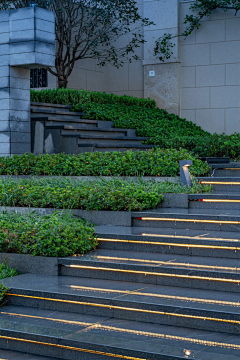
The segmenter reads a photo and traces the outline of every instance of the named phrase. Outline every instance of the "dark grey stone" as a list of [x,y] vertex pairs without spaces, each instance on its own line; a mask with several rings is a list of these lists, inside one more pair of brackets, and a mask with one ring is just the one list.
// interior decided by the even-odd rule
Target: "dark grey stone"
[[[14,143],[12,141],[11,146],[11,153],[14,154],[20,154],[29,153],[31,150],[31,143],[26,142],[20,143],[22,142]],[[29,132],[29,136],[30,138],[30,134]]]
[[27,273],[47,275],[58,275],[59,271],[58,266],[58,259],[53,257],[49,257],[35,256],[23,254],[5,253],[0,253],[0,258],[1,262],[6,261],[9,266],[17,269],[21,273]]

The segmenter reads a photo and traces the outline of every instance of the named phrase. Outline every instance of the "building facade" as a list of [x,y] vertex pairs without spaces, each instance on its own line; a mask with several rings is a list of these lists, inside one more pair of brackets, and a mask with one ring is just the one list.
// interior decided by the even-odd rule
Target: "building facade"
[[[173,56],[162,64],[154,55],[155,40],[165,33],[180,34],[184,29],[184,19],[186,15],[191,13],[189,9],[192,1],[173,0],[138,0],[139,12],[157,25],[143,29],[144,37],[147,42],[136,51],[142,60],[130,63],[126,61],[122,68],[117,69],[110,65],[100,68],[95,60],[79,60],[69,80],[69,88],[102,91],[123,95],[123,94],[154,99],[159,107],[165,109],[199,125],[205,130],[212,132],[231,134],[240,131],[240,14],[235,15],[234,11],[229,11],[225,13],[221,10],[216,11],[209,17],[203,20],[201,27],[186,39],[180,37],[176,38],[176,45],[173,49]],[[56,78],[49,74],[47,87],[56,88]]]

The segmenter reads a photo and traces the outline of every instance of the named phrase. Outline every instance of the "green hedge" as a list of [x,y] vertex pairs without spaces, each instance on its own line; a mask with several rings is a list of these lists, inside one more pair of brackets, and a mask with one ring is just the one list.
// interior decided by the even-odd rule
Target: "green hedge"
[[193,160],[193,165],[190,169],[192,175],[205,175],[209,170],[207,163],[201,161],[185,150],[179,150],[171,149],[167,150],[157,149],[152,149],[148,151],[135,151],[137,152],[128,151],[124,153],[118,152],[107,152],[103,153],[99,152],[87,153],[77,155],[65,154],[44,155],[26,154],[18,156],[0,158],[0,175],[46,175],[83,176],[87,175],[92,176],[102,176],[100,175],[110,176],[176,176],[180,174],[179,160]]
[[124,104],[115,104],[83,103],[73,106],[73,111],[82,111],[86,114],[83,118],[98,120],[110,120],[114,122],[114,126],[118,128],[131,128],[137,130],[137,135],[140,136],[155,137],[156,135],[169,137],[170,135],[187,136],[185,135],[194,136],[198,135],[205,136],[210,135],[209,133],[201,129],[201,127],[174,114],[168,114],[165,110],[161,110],[158,108],[150,109],[141,107],[136,105],[134,106],[128,106]]
[[189,121],[173,114],[169,114],[165,111],[157,108],[153,109],[142,109],[138,106],[129,107],[124,105],[89,103],[75,105],[72,110],[85,112],[85,118],[101,120],[109,120],[113,121],[116,128],[132,128],[136,129],[137,135],[149,137],[146,143],[157,145],[164,149],[173,148],[179,150],[183,148],[193,153],[198,156],[208,157],[223,157],[238,158],[240,155],[240,134],[226,135],[211,134],[203,130],[198,126]]
[[186,193],[191,192],[195,193],[211,190],[208,186],[201,185],[196,181],[193,188],[186,187],[177,183],[146,181],[141,180],[135,181],[131,179],[116,179],[85,181],[72,180],[67,178],[52,179],[45,178],[11,179],[0,180],[0,206],[47,208],[64,209],[101,210],[124,211],[139,211],[156,208],[158,204],[162,203],[164,199],[162,193]]
[[85,220],[74,217],[67,213],[65,215],[60,212],[49,215],[39,215],[33,212],[28,214],[8,213],[1,213],[0,218],[0,251],[3,252],[57,257],[60,256],[70,256],[76,254],[81,254],[95,248],[97,244],[96,238],[93,226],[88,224]]
[[73,181],[64,178],[60,179],[28,179],[16,180],[8,179],[0,182],[0,206],[19,206],[43,208],[72,209],[97,210],[129,211],[133,210],[138,211],[155,208],[157,204],[163,202],[163,196],[156,188],[152,189],[149,185],[144,182],[136,182],[118,180],[100,181]]
[[39,91],[31,90],[30,94],[30,98],[32,102],[38,102],[58,104],[69,105],[75,105],[79,103],[90,103],[92,102],[102,104],[124,104],[130,106],[138,105],[142,108],[153,108],[157,105],[154,100],[137,98],[132,96],[120,96],[113,94],[107,94],[104,92],[98,92],[81,90],[61,89],[47,89]]

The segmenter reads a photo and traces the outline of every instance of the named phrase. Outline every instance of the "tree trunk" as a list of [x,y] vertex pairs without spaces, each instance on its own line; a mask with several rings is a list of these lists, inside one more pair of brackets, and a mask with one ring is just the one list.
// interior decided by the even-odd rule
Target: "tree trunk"
[[58,79],[58,88],[66,88],[68,83],[68,80],[66,78],[60,77]]

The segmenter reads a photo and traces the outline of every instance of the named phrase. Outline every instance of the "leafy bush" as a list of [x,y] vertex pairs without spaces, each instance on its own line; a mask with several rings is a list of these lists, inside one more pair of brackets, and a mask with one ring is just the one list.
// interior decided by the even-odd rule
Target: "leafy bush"
[[31,90],[30,97],[32,102],[40,102],[58,104],[71,105],[75,105],[79,103],[91,103],[93,102],[101,104],[123,104],[131,106],[137,105],[142,108],[153,108],[157,105],[154,100],[137,98],[132,96],[127,96],[125,95],[121,96],[113,94],[107,94],[104,92],[98,92],[81,90],[61,89],[48,89],[39,91]]
[[39,215],[33,212],[28,214],[8,213],[7,212],[0,215],[0,251],[3,252],[57,257],[62,256],[70,256],[76,254],[81,254],[95,248],[97,244],[94,228],[83,219],[75,218],[68,213],[64,215],[60,212],[49,215]]
[[30,154],[26,154],[18,156],[0,158],[0,175],[41,175],[88,176],[176,176],[180,174],[179,160],[193,160],[193,166],[189,167],[192,175],[205,175],[209,170],[207,163],[201,161],[185,150],[179,150],[171,149],[167,150],[157,149],[152,149],[147,151],[135,151],[137,152],[128,151],[124,153],[118,152],[107,152],[103,153],[99,152],[85,153],[77,155],[65,154],[58,154],[50,155],[46,154],[40,155]]

